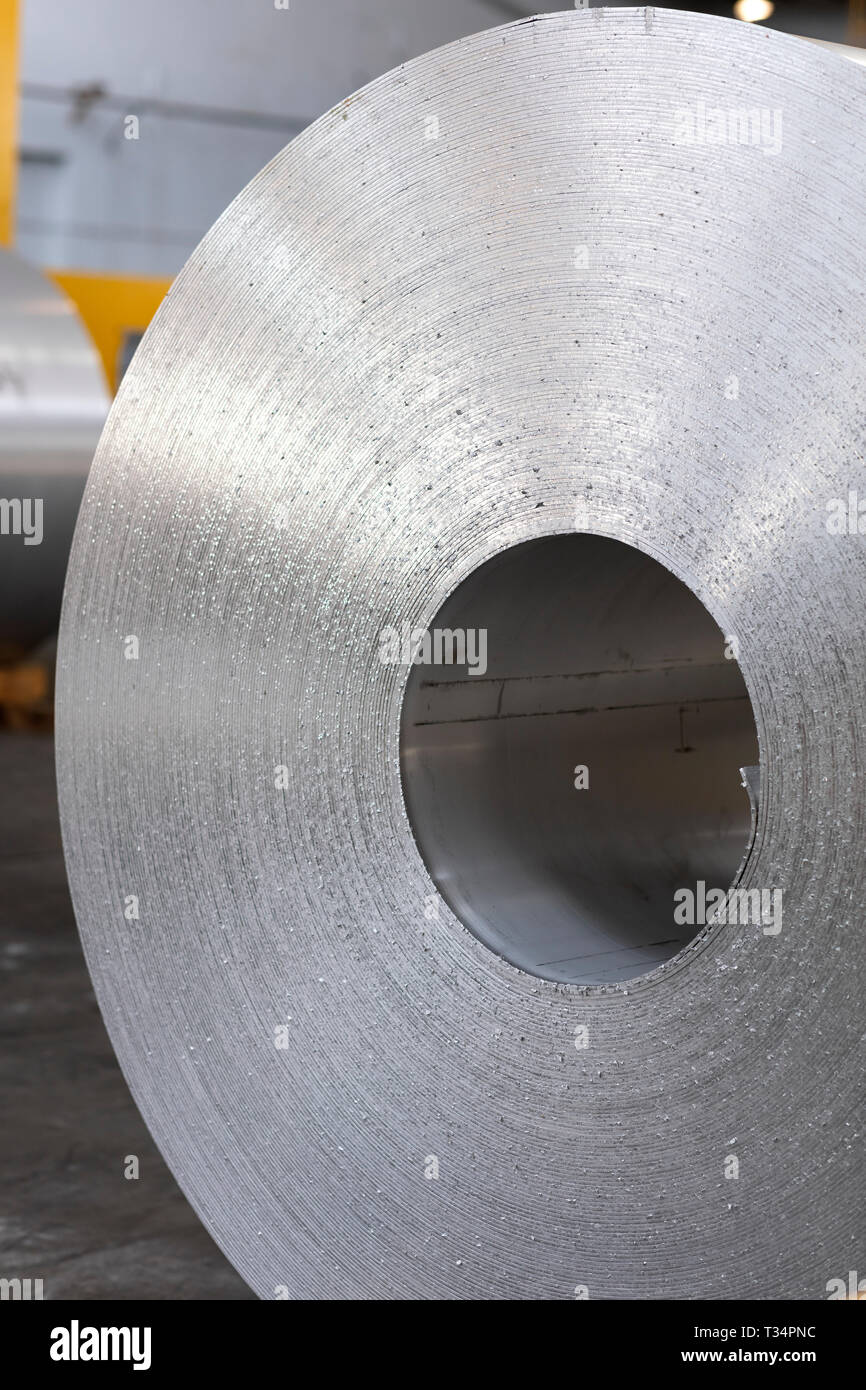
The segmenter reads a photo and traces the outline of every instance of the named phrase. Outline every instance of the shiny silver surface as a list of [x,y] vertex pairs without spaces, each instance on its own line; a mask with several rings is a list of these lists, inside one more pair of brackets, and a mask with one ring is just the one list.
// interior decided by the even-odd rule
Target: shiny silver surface
[[[12,252],[0,249],[0,496],[8,502],[30,502],[30,513],[20,513],[27,526],[16,531],[18,512],[9,512],[5,533],[0,535],[0,655],[27,649],[56,630],[71,539],[84,485],[110,401],[97,354],[71,302],[47,278]],[[41,540],[34,506],[41,502]]]
[[[64,837],[75,907],[101,1007],[135,1098],[186,1193],[229,1257],[262,1297],[460,1298],[825,1298],[827,1282],[862,1264],[862,1103],[866,562],[862,536],[828,531],[828,504],[866,486],[861,448],[866,341],[866,73],[816,47],[748,25],[649,8],[566,12],[482,34],[404,66],[325,115],[261,173],[210,232],[171,290],[122,385],[89,480],[73,552],[60,646],[58,755]],[[734,635],[758,733],[761,786],[757,833],[741,882],[785,894],[782,930],[714,922],[674,958],[633,983],[579,988],[516,969],[459,922],[434,887],[410,825],[401,785],[400,730],[408,669],[379,660],[382,629],[403,622],[428,625],[466,577],[516,544],[577,531],[615,538],[655,559],[689,587],[725,635]],[[677,141],[678,114],[700,108],[782,111],[781,149]],[[730,1153],[740,1159],[739,1181],[724,1178]]]

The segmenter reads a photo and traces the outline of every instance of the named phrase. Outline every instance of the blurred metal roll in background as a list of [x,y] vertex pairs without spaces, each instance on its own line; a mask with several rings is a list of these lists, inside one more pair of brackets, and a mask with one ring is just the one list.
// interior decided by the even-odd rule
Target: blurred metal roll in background
[[0,527],[0,657],[19,655],[56,631],[70,545],[84,485],[110,402],[98,356],[70,300],[43,275],[11,251],[0,250]]

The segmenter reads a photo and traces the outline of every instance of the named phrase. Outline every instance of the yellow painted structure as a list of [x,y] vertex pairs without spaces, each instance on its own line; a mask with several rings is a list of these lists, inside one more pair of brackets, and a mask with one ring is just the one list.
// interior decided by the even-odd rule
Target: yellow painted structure
[[10,246],[14,238],[14,217],[17,163],[18,103],[18,0],[0,0],[0,244]]

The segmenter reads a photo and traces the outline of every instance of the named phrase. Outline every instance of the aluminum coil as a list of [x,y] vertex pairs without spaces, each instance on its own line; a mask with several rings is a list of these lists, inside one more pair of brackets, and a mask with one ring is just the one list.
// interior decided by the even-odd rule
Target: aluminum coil
[[[314,123],[251,183],[212,229],[173,286],[124,381],[101,442],[73,544],[60,646],[58,751],[63,832],[78,924],[108,1029],[138,1106],[201,1220],[261,1298],[824,1298],[833,1281],[862,1268],[866,558],[856,493],[864,495],[864,379],[866,379],[866,74],[802,40],[733,22],[652,8],[566,12],[514,24],[446,46],[378,80]],[[754,711],[753,842],[739,874],[742,890],[782,892],[780,931],[717,916],[692,941],[606,981],[553,977],[545,960],[517,961],[456,910],[475,861],[499,843],[502,876],[532,860],[534,897],[507,930],[530,937],[535,913],[547,911],[545,837],[525,817],[526,846],[496,819],[500,800],[481,795],[475,751],[505,710],[455,716],[454,730],[468,728],[454,787],[452,738],[414,778],[407,689],[420,667],[383,660],[383,632],[428,629],[479,567],[505,565],[529,542],[583,545],[590,603],[543,604],[538,663],[577,619],[615,634],[579,670],[529,672],[517,714],[559,716],[535,709],[540,677],[595,681],[592,712],[619,708],[630,671],[664,700],[665,681],[683,679],[690,643],[640,665],[663,620],[632,618],[614,674],[597,667],[606,645],[620,648],[622,596],[651,594],[644,569],[623,572],[600,607],[601,547],[612,546],[680,582],[716,626],[718,639],[736,637],[742,689],[717,696]],[[654,872],[651,806],[607,810],[594,871],[596,932],[617,862]],[[531,780],[501,786],[544,817],[538,767],[521,752],[515,768],[535,767]],[[464,851],[457,876],[436,857],[459,810]],[[731,800],[732,845],[747,850],[749,802]],[[555,888],[581,920],[580,883]],[[490,626],[490,673],[509,682]],[[454,698],[483,700],[467,669]],[[560,745],[570,779],[579,736]]]
[[70,301],[38,271],[12,252],[0,250],[0,529],[0,656],[25,650],[57,630],[64,578],[76,517],[88,471],[108,411],[109,399],[97,354]]

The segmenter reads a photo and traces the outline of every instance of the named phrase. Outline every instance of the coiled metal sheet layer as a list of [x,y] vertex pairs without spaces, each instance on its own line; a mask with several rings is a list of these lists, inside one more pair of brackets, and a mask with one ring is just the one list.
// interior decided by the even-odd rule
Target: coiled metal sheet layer
[[[66,849],[78,920],[104,1015],[135,1098],[185,1191],[230,1258],[262,1297],[597,1298],[826,1297],[827,1282],[862,1266],[863,723],[866,562],[862,535],[827,527],[835,505],[865,484],[862,453],[866,343],[866,79],[859,69],[804,43],[748,26],[650,8],[560,14],[479,35],[401,67],[325,115],[267,167],[218,222],[178,278],[125,379],[90,477],[69,575],[61,647],[58,768]],[[521,542],[578,531],[620,540],[658,561],[687,585],[737,644],[760,743],[759,820],[742,882],[784,892],[783,930],[713,924],[668,963],[630,983],[585,988],[523,972],[486,947],[437,897],[406,815],[398,757],[406,668],[379,660],[380,633],[404,620],[423,626],[472,571]]]

